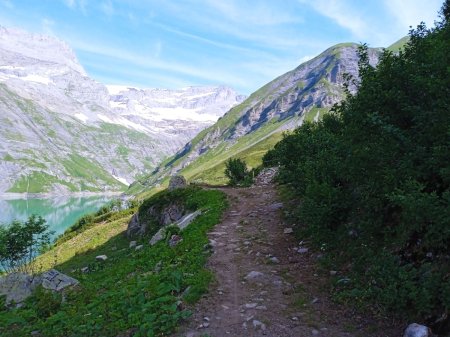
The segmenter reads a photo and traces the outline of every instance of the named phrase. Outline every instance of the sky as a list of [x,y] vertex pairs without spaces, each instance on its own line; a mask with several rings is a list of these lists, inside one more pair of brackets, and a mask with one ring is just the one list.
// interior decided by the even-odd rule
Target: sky
[[363,42],[372,47],[386,47],[406,35],[411,28],[423,21],[430,27],[437,18],[443,0],[0,0],[0,25],[25,29],[31,32],[53,35],[67,42],[74,50],[81,64],[92,78],[105,84],[125,85],[146,88],[154,87],[175,89],[195,85],[226,85],[248,95],[276,77],[290,70],[335,44],[345,42]]

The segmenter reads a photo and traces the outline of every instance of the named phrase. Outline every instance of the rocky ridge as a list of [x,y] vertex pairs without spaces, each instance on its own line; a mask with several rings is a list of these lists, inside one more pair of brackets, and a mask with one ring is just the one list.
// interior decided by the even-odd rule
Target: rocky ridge
[[0,192],[53,192],[118,190],[129,184],[139,175],[154,168],[162,159],[173,153],[182,145],[232,107],[242,101],[243,97],[228,87],[190,87],[179,90],[145,89],[111,86],[107,87],[89,77],[68,45],[57,38],[29,33],[16,29],[0,27],[0,108],[2,112],[0,127]]
[[[172,159],[159,167],[153,176],[148,177],[147,184],[158,182],[170,175],[176,174],[195,162],[198,158],[209,154],[211,164],[217,161],[220,156],[233,146],[247,137],[255,144],[269,137],[274,133],[293,129],[302,124],[304,120],[318,120],[336,103],[340,102],[345,96],[344,86],[346,73],[358,82],[358,45],[353,43],[346,43],[331,47],[316,57],[300,65],[292,71],[280,76],[251,95],[243,102],[229,111],[213,125],[200,134],[178,151]],[[382,48],[368,48],[370,65],[376,66],[382,50]],[[354,93],[357,88],[352,83],[349,87],[350,92]]]

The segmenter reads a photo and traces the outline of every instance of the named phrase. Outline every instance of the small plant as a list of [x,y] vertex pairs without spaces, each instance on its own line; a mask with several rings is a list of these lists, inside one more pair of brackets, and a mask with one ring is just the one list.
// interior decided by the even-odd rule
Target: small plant
[[16,220],[7,226],[0,226],[0,267],[7,273],[21,272],[31,274],[36,274],[38,266],[32,263],[37,255],[48,247],[50,243],[50,238],[53,233],[48,231],[48,226],[43,218],[32,214],[27,221],[21,222]]
[[249,186],[252,182],[252,177],[244,161],[238,158],[234,159],[229,159],[226,164],[225,174],[229,180],[229,185],[234,186]]

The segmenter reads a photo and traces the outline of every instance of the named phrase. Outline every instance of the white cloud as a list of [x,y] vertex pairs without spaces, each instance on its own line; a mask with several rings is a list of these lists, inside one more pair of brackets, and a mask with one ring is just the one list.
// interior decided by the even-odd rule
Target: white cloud
[[426,23],[428,27],[434,26],[434,22],[438,17],[438,12],[442,4],[442,0],[385,0],[384,4],[392,16],[395,17],[401,27],[406,30],[411,26],[415,27],[422,21]]

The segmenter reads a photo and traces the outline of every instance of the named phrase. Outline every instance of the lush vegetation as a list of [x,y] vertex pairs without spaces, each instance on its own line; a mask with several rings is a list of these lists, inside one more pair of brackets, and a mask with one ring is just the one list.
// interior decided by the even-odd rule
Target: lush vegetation
[[9,273],[20,272],[31,274],[39,272],[38,265],[32,263],[38,253],[49,246],[50,242],[50,238],[52,233],[48,231],[48,226],[44,218],[33,215],[23,222],[16,220],[6,226],[0,226],[0,271]]
[[317,123],[307,122],[292,134],[287,136],[263,158],[266,166],[280,165],[280,180],[290,186],[301,201],[295,211],[296,222],[303,224],[301,231],[323,250],[330,262],[330,268],[340,271],[335,280],[336,297],[362,305],[375,304],[372,308],[426,321],[439,329],[439,318],[444,317],[450,308],[450,266],[449,262],[450,230],[450,42],[449,1],[443,10],[442,20],[436,28],[428,29],[422,24],[410,32],[409,42],[397,55],[386,49],[376,69],[369,65],[366,46],[360,49],[361,58],[359,68],[361,79],[358,92],[333,108],[333,112]]
[[246,164],[244,161],[238,158],[233,159],[229,159],[226,163],[225,175],[229,179],[229,183],[231,186],[246,185],[251,184],[251,176]]
[[[32,331],[38,331],[44,336],[113,336],[134,334],[132,336],[158,336],[170,334],[183,319],[189,316],[188,305],[197,300],[205,292],[212,277],[211,273],[204,268],[209,253],[206,232],[219,221],[226,204],[225,195],[218,191],[207,191],[191,187],[171,192],[164,191],[145,201],[143,207],[151,205],[177,202],[182,199],[186,202],[186,209],[202,209],[202,213],[182,234],[183,240],[174,247],[170,247],[163,240],[154,246],[148,246],[148,237],[138,238],[138,245],[143,243],[143,249],[137,250],[129,247],[129,240],[123,235],[131,215],[122,214],[122,218],[100,222],[87,227],[75,236],[59,244],[38,258],[45,266],[57,253],[58,262],[57,269],[80,280],[80,286],[65,293],[63,302],[60,295],[38,289],[22,308],[0,311],[0,336],[29,336]],[[102,254],[108,255],[107,261],[96,261],[95,256]],[[90,272],[84,273],[79,270],[84,267],[88,267]]]

